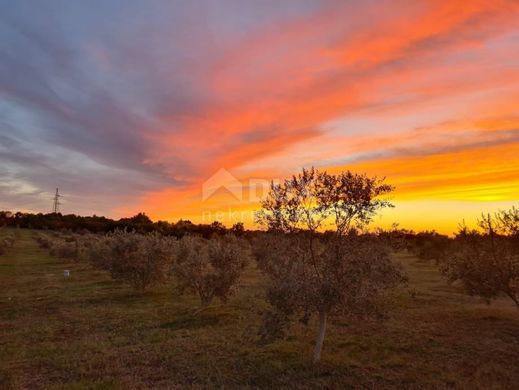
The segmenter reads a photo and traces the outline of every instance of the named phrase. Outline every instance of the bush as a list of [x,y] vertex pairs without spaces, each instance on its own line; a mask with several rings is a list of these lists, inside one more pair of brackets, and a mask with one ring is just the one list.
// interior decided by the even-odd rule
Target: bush
[[48,236],[40,234],[41,235],[36,236],[35,240],[36,240],[40,248],[45,249],[50,249],[52,245],[52,241],[51,240]]
[[89,237],[83,240],[80,248],[81,258],[90,260],[94,266],[109,272],[113,278],[129,282],[136,290],[143,291],[166,280],[174,257],[176,239],[162,236],[158,233],[140,234],[119,230],[99,238]]
[[[469,229],[462,225],[459,231],[440,263],[440,270],[447,278],[449,282],[460,281],[468,294],[483,297],[489,304],[492,299],[501,296],[507,296],[519,307],[519,251],[517,230],[510,229],[510,225],[503,225],[499,217],[517,214],[517,209],[513,209],[508,213],[502,212],[494,217],[485,215],[479,223],[479,229]],[[515,223],[519,223],[519,218],[516,218]]]
[[236,289],[241,275],[245,267],[249,254],[248,248],[244,242],[231,235],[227,235],[209,240],[194,236],[185,236],[179,242],[176,261],[173,266],[173,275],[177,283],[178,292],[182,294],[187,292],[197,294],[200,299],[201,305],[200,310],[208,306],[215,297],[225,302]]
[[437,262],[446,255],[445,253],[452,241],[446,236],[433,231],[425,231],[416,234],[410,244],[411,251],[419,258],[423,260],[433,260]]
[[14,245],[15,241],[15,237],[11,235],[7,235],[9,236],[4,237],[2,241],[5,246],[9,248],[10,248]]
[[9,235],[10,236],[5,236],[4,238],[0,240],[0,255],[3,255],[7,253],[9,249],[13,247],[15,240],[15,239],[13,236]]
[[53,241],[49,251],[52,256],[60,257],[65,259],[76,260],[78,259],[78,243],[76,240],[72,241],[58,240]]
[[40,234],[35,238],[40,248],[44,249],[48,249],[51,255],[65,259],[74,260],[78,260],[79,256],[79,245],[78,236],[70,235],[65,236],[54,232],[50,235]]

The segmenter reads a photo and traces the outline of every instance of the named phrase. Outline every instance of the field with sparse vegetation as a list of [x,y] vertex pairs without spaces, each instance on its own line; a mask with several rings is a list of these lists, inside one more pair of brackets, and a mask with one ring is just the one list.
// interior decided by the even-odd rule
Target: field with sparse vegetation
[[[14,237],[14,244],[0,259],[0,388],[35,388],[66,389],[101,388],[111,389],[144,388],[412,388],[514,389],[519,381],[519,313],[512,300],[498,299],[489,306],[477,298],[465,295],[456,284],[449,286],[432,261],[419,260],[404,251],[394,255],[395,261],[402,264],[409,279],[408,286],[400,286],[387,320],[335,319],[330,322],[320,365],[315,368],[310,359],[316,329],[314,317],[308,326],[294,322],[286,338],[270,342],[262,341],[258,333],[267,304],[265,300],[265,278],[252,261],[248,263],[240,280],[240,289],[224,303],[215,301],[195,316],[192,309],[200,304],[197,294],[179,294],[173,280],[140,293],[124,281],[112,279],[108,272],[93,268],[90,264],[50,255],[48,250],[39,247],[35,239],[39,233],[30,229],[0,229],[0,237]],[[63,270],[70,270],[70,277],[64,278]]]

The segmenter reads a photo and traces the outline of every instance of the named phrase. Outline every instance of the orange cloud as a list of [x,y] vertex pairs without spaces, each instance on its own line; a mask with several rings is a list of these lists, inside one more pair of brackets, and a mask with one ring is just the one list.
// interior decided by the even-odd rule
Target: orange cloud
[[[396,197],[400,200],[500,201],[519,199],[519,124],[517,113],[519,84],[517,36],[519,5],[516,1],[430,1],[421,2],[389,2],[376,5],[334,2],[320,11],[288,22],[268,24],[227,47],[209,64],[203,87],[209,96],[190,115],[164,114],[159,118],[163,131],[151,138],[154,147],[145,163],[166,166],[171,176],[185,180],[186,184],[179,188],[166,188],[143,196],[137,204],[127,209],[148,211],[153,217],[174,219],[184,216],[200,216],[204,210],[215,210],[226,205],[243,211],[258,206],[231,203],[222,197],[212,205],[200,201],[201,182],[219,167],[234,169],[244,181],[249,177],[282,177],[305,165],[316,165],[336,169],[347,168],[385,176],[398,187]],[[341,120],[359,127],[352,128],[330,123]]]

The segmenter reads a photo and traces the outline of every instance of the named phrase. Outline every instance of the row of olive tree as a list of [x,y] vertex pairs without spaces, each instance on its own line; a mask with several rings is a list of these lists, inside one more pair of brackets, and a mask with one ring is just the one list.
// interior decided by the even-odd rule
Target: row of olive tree
[[[393,206],[386,196],[394,189],[382,179],[346,172],[334,175],[311,168],[279,184],[273,182],[256,220],[266,228],[266,232],[254,235],[253,248],[259,268],[268,278],[266,297],[271,307],[264,320],[263,335],[270,338],[282,335],[293,319],[299,318],[306,322],[313,316],[319,321],[313,360],[319,362],[329,319],[336,315],[347,316],[381,315],[396,287],[405,284],[407,279],[400,266],[392,262],[390,250],[411,249],[424,258],[437,258],[443,273],[452,281],[460,279],[468,292],[490,299],[504,293],[518,304],[519,274],[519,211],[515,209],[483,218],[477,231],[462,228],[454,240],[432,233],[426,233],[419,239],[414,237],[411,247],[407,241],[408,232],[395,229],[387,233],[367,234],[366,227],[381,209]],[[234,235],[217,236],[210,240],[194,236],[186,236],[179,240],[154,233],[145,235],[123,231],[117,231],[104,236],[89,235],[74,239],[61,237],[56,245],[42,239],[39,245],[56,248],[56,254],[88,260],[97,267],[107,270],[114,278],[128,281],[136,288],[143,291],[173,276],[178,293],[196,293],[200,299],[200,310],[206,307],[215,297],[225,301],[236,289],[249,255],[248,243]]]
[[[339,314],[348,316],[380,315],[387,297],[397,286],[406,282],[402,269],[391,261],[389,241],[369,234],[360,234],[380,209],[393,206],[385,196],[394,189],[381,179],[345,172],[334,175],[311,168],[279,184],[272,183],[269,194],[261,204],[262,210],[257,213],[257,221],[267,228],[266,232],[255,236],[253,248],[259,267],[268,277],[269,283],[266,295],[272,309],[265,317],[263,330],[268,337],[280,336],[293,318],[300,317],[307,321],[314,315],[318,318],[319,328],[315,343],[314,362],[319,363],[329,317]],[[115,231],[104,236],[92,235],[70,238],[57,237],[57,243],[47,238],[40,238],[40,244],[65,257],[87,260],[97,267],[108,271],[113,278],[128,281],[137,289],[143,291],[173,276],[178,293],[194,293],[199,295],[202,310],[216,297],[224,301],[235,291],[249,255],[249,250],[245,241],[233,235],[220,236],[209,240],[200,237],[186,236],[179,240],[154,233],[144,235],[125,231]]]
[[177,292],[181,294],[188,293],[195,293],[199,296],[201,305],[199,310],[205,308],[216,298],[226,301],[236,288],[249,257],[249,252],[246,242],[232,235],[219,236],[209,240],[198,236],[185,236],[179,240],[174,237],[162,235],[156,232],[141,234],[119,230],[104,236],[91,235],[80,240],[78,258],[87,260],[98,268],[108,271],[114,279],[127,281],[137,290],[143,292],[173,277]]
[[198,311],[207,307],[216,297],[225,302],[229,296],[235,292],[242,272],[251,256],[247,241],[230,234],[214,237],[210,240],[197,236],[185,236],[180,239],[155,232],[144,234],[122,230],[117,230],[106,235],[88,234],[84,235],[51,233],[52,234],[39,234],[35,238],[41,248],[49,250],[51,255],[71,260],[88,262],[98,269],[107,271],[113,279],[125,281],[140,292],[144,292],[171,279],[175,280],[176,290],[179,294],[194,293],[199,296],[201,304]]
[[157,233],[143,234],[121,230],[117,230],[103,236],[95,236],[83,237],[79,239],[79,258],[88,261],[97,268],[108,271],[113,279],[127,281],[138,291],[143,292],[167,280],[174,257],[176,240],[161,235]]
[[519,209],[513,207],[512,209],[498,212],[494,215],[487,214],[482,216],[475,229],[470,229],[463,223],[455,237],[445,251],[439,263],[441,272],[447,277],[449,282],[460,281],[467,294],[479,296],[488,301],[503,295],[508,297],[519,307]]
[[462,225],[454,240],[431,231],[415,235],[398,229],[376,234],[359,234],[381,208],[393,206],[383,197],[394,189],[379,179],[345,172],[334,175],[311,168],[279,184],[272,183],[268,196],[262,203],[262,209],[257,215],[257,221],[268,228],[268,232],[256,238],[254,248],[259,267],[269,278],[267,297],[272,309],[265,318],[265,335],[269,337],[281,335],[292,319],[299,317],[306,322],[313,315],[317,315],[319,326],[314,351],[314,363],[319,362],[329,316],[334,314],[353,315],[380,314],[385,299],[397,286],[407,281],[401,269],[391,261],[389,250],[409,249],[422,259],[435,259],[449,282],[460,281],[467,293],[489,300],[506,295],[519,307],[519,209],[515,208],[482,217],[474,230]]
[[[266,297],[272,308],[265,318],[263,330],[268,337],[280,335],[293,318],[300,316],[306,321],[315,313],[319,322],[319,329],[315,344],[314,362],[319,363],[329,315],[380,315],[385,299],[395,287],[407,281],[401,269],[391,261],[389,244],[373,235],[359,234],[381,208],[393,206],[383,197],[393,189],[381,180],[347,172],[334,175],[310,169],[280,184],[272,184],[268,196],[262,203],[262,210],[257,215],[257,220],[269,230],[255,237],[253,248],[259,267],[270,279]],[[79,258],[85,257],[97,267],[107,270],[114,278],[128,281],[140,291],[162,282],[172,275],[179,293],[194,293],[199,296],[202,310],[216,297],[224,301],[235,291],[247,260],[249,252],[246,242],[230,235],[208,239],[189,235],[179,240],[154,233],[143,235],[120,230],[102,237],[89,237],[78,246]]]

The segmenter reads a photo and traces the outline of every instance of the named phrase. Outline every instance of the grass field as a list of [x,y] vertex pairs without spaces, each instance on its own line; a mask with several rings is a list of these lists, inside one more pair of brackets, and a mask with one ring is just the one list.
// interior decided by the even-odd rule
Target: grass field
[[[239,293],[226,305],[215,304],[194,318],[191,314],[198,302],[195,297],[174,296],[172,286],[163,286],[143,295],[138,294],[123,283],[112,281],[108,275],[85,264],[67,262],[50,256],[36,245],[30,230],[0,230],[0,234],[17,234],[17,241],[8,254],[0,257],[0,388],[31,388],[72,389],[95,388],[117,389],[138,388],[355,388],[443,388],[486,389],[517,388],[519,381],[519,311],[506,299],[487,306],[479,300],[459,293],[443,281],[431,263],[425,263],[405,254],[396,256],[408,271],[411,292],[403,289],[389,319],[383,322],[333,320],[328,330],[320,369],[312,369],[311,360],[315,326],[294,325],[288,339],[269,344],[260,343],[256,333],[265,307],[261,277],[252,263],[248,268]],[[70,278],[63,278],[64,269],[72,270]]]

